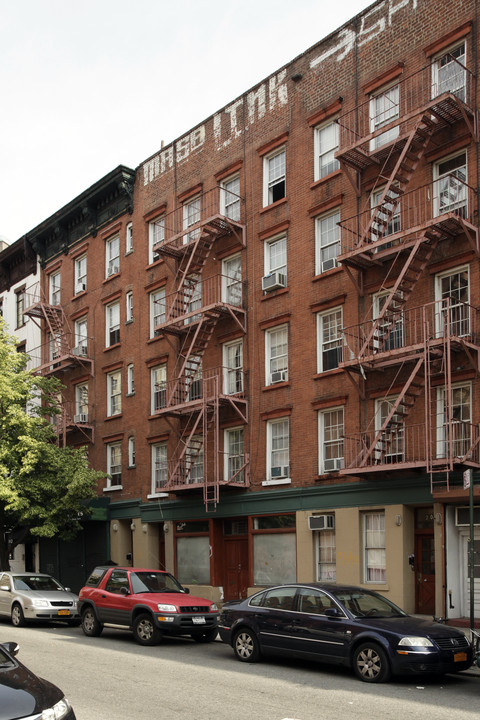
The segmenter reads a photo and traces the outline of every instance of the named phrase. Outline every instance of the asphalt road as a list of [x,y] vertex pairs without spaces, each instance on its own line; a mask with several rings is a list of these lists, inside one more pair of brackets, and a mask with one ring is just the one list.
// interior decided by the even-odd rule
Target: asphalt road
[[323,717],[333,720],[416,720],[466,720],[479,717],[480,673],[474,671],[435,679],[415,678],[396,680],[384,685],[370,685],[360,682],[348,670],[286,660],[270,660],[251,665],[242,664],[235,659],[231,648],[218,641],[204,645],[185,639],[171,639],[156,647],[142,647],[135,643],[131,633],[106,629],[100,638],[86,638],[79,627],[72,629],[58,625],[31,626],[15,629],[3,618],[0,622],[0,641],[14,640],[20,644],[19,659],[40,675],[60,686],[74,706],[78,720],[147,720],[151,718],[158,720],[254,720],[318,720]]

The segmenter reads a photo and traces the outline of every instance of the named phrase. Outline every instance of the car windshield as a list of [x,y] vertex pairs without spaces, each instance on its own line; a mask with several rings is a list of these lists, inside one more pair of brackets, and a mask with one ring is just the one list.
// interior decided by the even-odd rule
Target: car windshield
[[167,573],[159,572],[135,572],[130,575],[131,586],[133,593],[177,593],[184,592],[183,588],[173,576]]
[[47,576],[33,575],[27,576],[23,575],[21,576],[14,576],[13,581],[14,589],[18,591],[61,591],[65,589],[54,578]]
[[366,617],[385,618],[406,616],[407,614],[396,605],[379,595],[366,591],[354,591],[350,592],[342,592],[334,593],[336,599],[356,617]]

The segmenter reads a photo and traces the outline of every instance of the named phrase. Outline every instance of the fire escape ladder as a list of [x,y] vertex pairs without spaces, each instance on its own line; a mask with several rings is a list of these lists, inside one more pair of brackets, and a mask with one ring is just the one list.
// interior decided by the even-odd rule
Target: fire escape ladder
[[184,257],[186,261],[179,264],[176,281],[177,289],[180,289],[185,279],[190,275],[200,275],[204,267],[209,255],[215,239],[217,236],[205,227],[203,227],[192,245],[191,251]]
[[[219,476],[220,472],[219,463],[220,458],[219,447],[219,395],[218,378],[216,378],[214,387],[213,398],[207,402],[206,393],[204,393],[204,419],[203,436],[204,440],[203,459],[204,463],[203,480],[203,496],[206,512],[215,511],[219,498]],[[213,444],[213,453],[208,453],[208,438],[210,437]],[[211,455],[213,466],[210,470],[207,462]],[[209,478],[209,471],[213,474]]]
[[[444,462],[439,464],[431,462],[430,470],[431,491],[433,495],[434,490],[440,490],[449,491],[449,481],[450,473],[453,469],[453,418],[452,395],[451,368],[451,338],[450,333],[444,319],[444,326],[442,334],[443,340],[443,366],[444,382],[443,386],[444,420],[443,427],[437,428],[438,411],[436,407],[436,399],[435,397],[434,416],[436,421],[432,430],[435,434],[431,445],[432,451],[432,456],[436,458],[439,449],[444,445],[443,452],[441,452]],[[437,433],[445,432],[445,438],[437,437]],[[447,317],[447,325],[449,321]]]

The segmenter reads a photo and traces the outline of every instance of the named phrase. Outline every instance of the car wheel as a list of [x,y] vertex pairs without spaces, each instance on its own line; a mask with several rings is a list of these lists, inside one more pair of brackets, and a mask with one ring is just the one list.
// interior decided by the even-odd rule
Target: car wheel
[[236,633],[234,637],[233,647],[236,658],[243,662],[254,662],[258,660],[260,656],[260,646],[256,634],[247,628],[243,628]]
[[386,653],[381,646],[373,642],[362,643],[355,651],[353,664],[355,672],[358,678],[365,682],[378,683],[387,681],[391,675],[391,671],[389,662]]
[[16,627],[20,627],[25,625],[25,620],[23,611],[21,606],[16,602],[11,609],[11,620],[12,624]]
[[103,629],[103,626],[98,620],[92,607],[87,607],[83,612],[81,622],[82,629],[85,635],[91,637],[95,637],[100,635]]
[[210,629],[202,633],[193,633],[192,636],[193,640],[200,643],[208,643],[213,641],[216,639],[218,632],[216,628],[214,629]]
[[139,615],[135,620],[133,626],[133,632],[135,640],[140,644],[145,645],[154,645],[159,643],[161,639],[161,632],[155,625],[152,616],[149,614],[145,613]]

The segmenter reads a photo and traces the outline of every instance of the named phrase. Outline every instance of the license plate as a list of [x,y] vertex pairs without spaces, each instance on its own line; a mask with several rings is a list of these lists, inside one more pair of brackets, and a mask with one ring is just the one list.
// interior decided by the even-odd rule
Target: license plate
[[193,624],[205,624],[205,622],[206,622],[204,617],[193,617],[192,620]]
[[70,611],[65,609],[61,609],[63,610],[59,610],[58,613],[59,616],[68,616],[70,615]]
[[467,654],[464,652],[459,652],[454,654],[454,662],[462,662],[467,661]]

